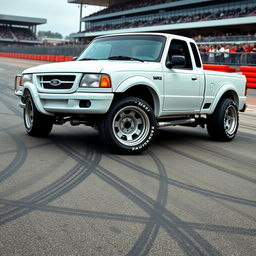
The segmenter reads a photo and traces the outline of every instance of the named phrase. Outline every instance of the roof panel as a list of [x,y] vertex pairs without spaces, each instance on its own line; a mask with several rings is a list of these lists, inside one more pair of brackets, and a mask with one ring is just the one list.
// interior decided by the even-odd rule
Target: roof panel
[[106,7],[116,4],[122,4],[122,3],[131,1],[133,0],[68,0],[68,3],[85,4],[101,6],[108,6]]
[[48,21],[46,19],[30,17],[18,16],[8,15],[0,14],[0,23],[8,24],[21,25],[37,25],[44,24]]

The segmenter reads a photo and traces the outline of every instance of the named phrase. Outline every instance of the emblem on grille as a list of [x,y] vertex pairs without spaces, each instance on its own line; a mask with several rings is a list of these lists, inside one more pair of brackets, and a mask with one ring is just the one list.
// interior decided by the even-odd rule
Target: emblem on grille
[[59,86],[61,84],[61,80],[57,79],[53,79],[50,81],[50,85],[55,86]]

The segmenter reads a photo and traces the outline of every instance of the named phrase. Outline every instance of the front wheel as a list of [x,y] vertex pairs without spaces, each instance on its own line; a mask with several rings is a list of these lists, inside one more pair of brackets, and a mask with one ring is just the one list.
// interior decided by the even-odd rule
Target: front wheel
[[52,129],[53,125],[53,117],[45,115],[41,113],[37,110],[32,98],[30,94],[26,97],[25,102],[25,106],[23,114],[25,128],[28,135],[38,137],[43,137],[48,135]]
[[157,125],[153,110],[146,102],[138,98],[133,97],[129,97],[120,100],[116,102],[106,115],[100,122],[100,132],[103,138],[110,147],[117,151],[124,153],[134,154],[139,153],[147,149],[154,138],[156,134],[156,129]]
[[231,141],[236,135],[239,123],[239,119],[237,107],[235,102],[231,99],[227,98],[228,99],[222,99],[218,104],[213,114],[208,117],[208,119],[207,128],[209,136],[215,140],[222,141]]

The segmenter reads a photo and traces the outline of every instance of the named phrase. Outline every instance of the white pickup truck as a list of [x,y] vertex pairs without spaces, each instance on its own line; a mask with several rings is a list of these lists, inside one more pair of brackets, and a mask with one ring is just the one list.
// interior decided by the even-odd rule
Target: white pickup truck
[[216,72],[203,70],[201,59],[195,42],[188,38],[170,34],[137,33],[135,34],[122,34],[105,36],[94,39],[75,61],[42,65],[27,69],[20,75],[16,77],[15,88],[15,93],[19,98],[19,104],[24,110],[24,122],[27,133],[32,136],[45,136],[49,134],[54,124],[63,124],[68,121],[73,125],[83,124],[96,127],[107,144],[115,150],[125,153],[138,153],[147,149],[154,138],[158,127],[180,125],[199,126],[206,127],[211,138],[222,141],[231,141],[235,136],[239,125],[238,111],[244,111],[246,107],[246,77],[240,74]]

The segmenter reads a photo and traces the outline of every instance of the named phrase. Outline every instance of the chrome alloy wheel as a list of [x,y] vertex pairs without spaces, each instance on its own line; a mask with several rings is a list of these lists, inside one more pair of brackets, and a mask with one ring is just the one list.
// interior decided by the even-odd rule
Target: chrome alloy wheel
[[33,125],[33,121],[34,111],[32,100],[29,98],[27,98],[26,103],[24,114],[25,114],[25,124],[27,128],[27,129],[31,129]]
[[141,143],[147,136],[149,132],[150,128],[150,121],[147,115],[144,110],[136,106],[126,106],[118,111],[114,117],[113,120],[112,124],[112,128],[114,135],[118,141],[124,145],[129,146],[135,146]]
[[226,132],[228,135],[232,135],[236,130],[238,122],[237,112],[235,106],[231,105],[225,110],[224,121],[224,128]]

